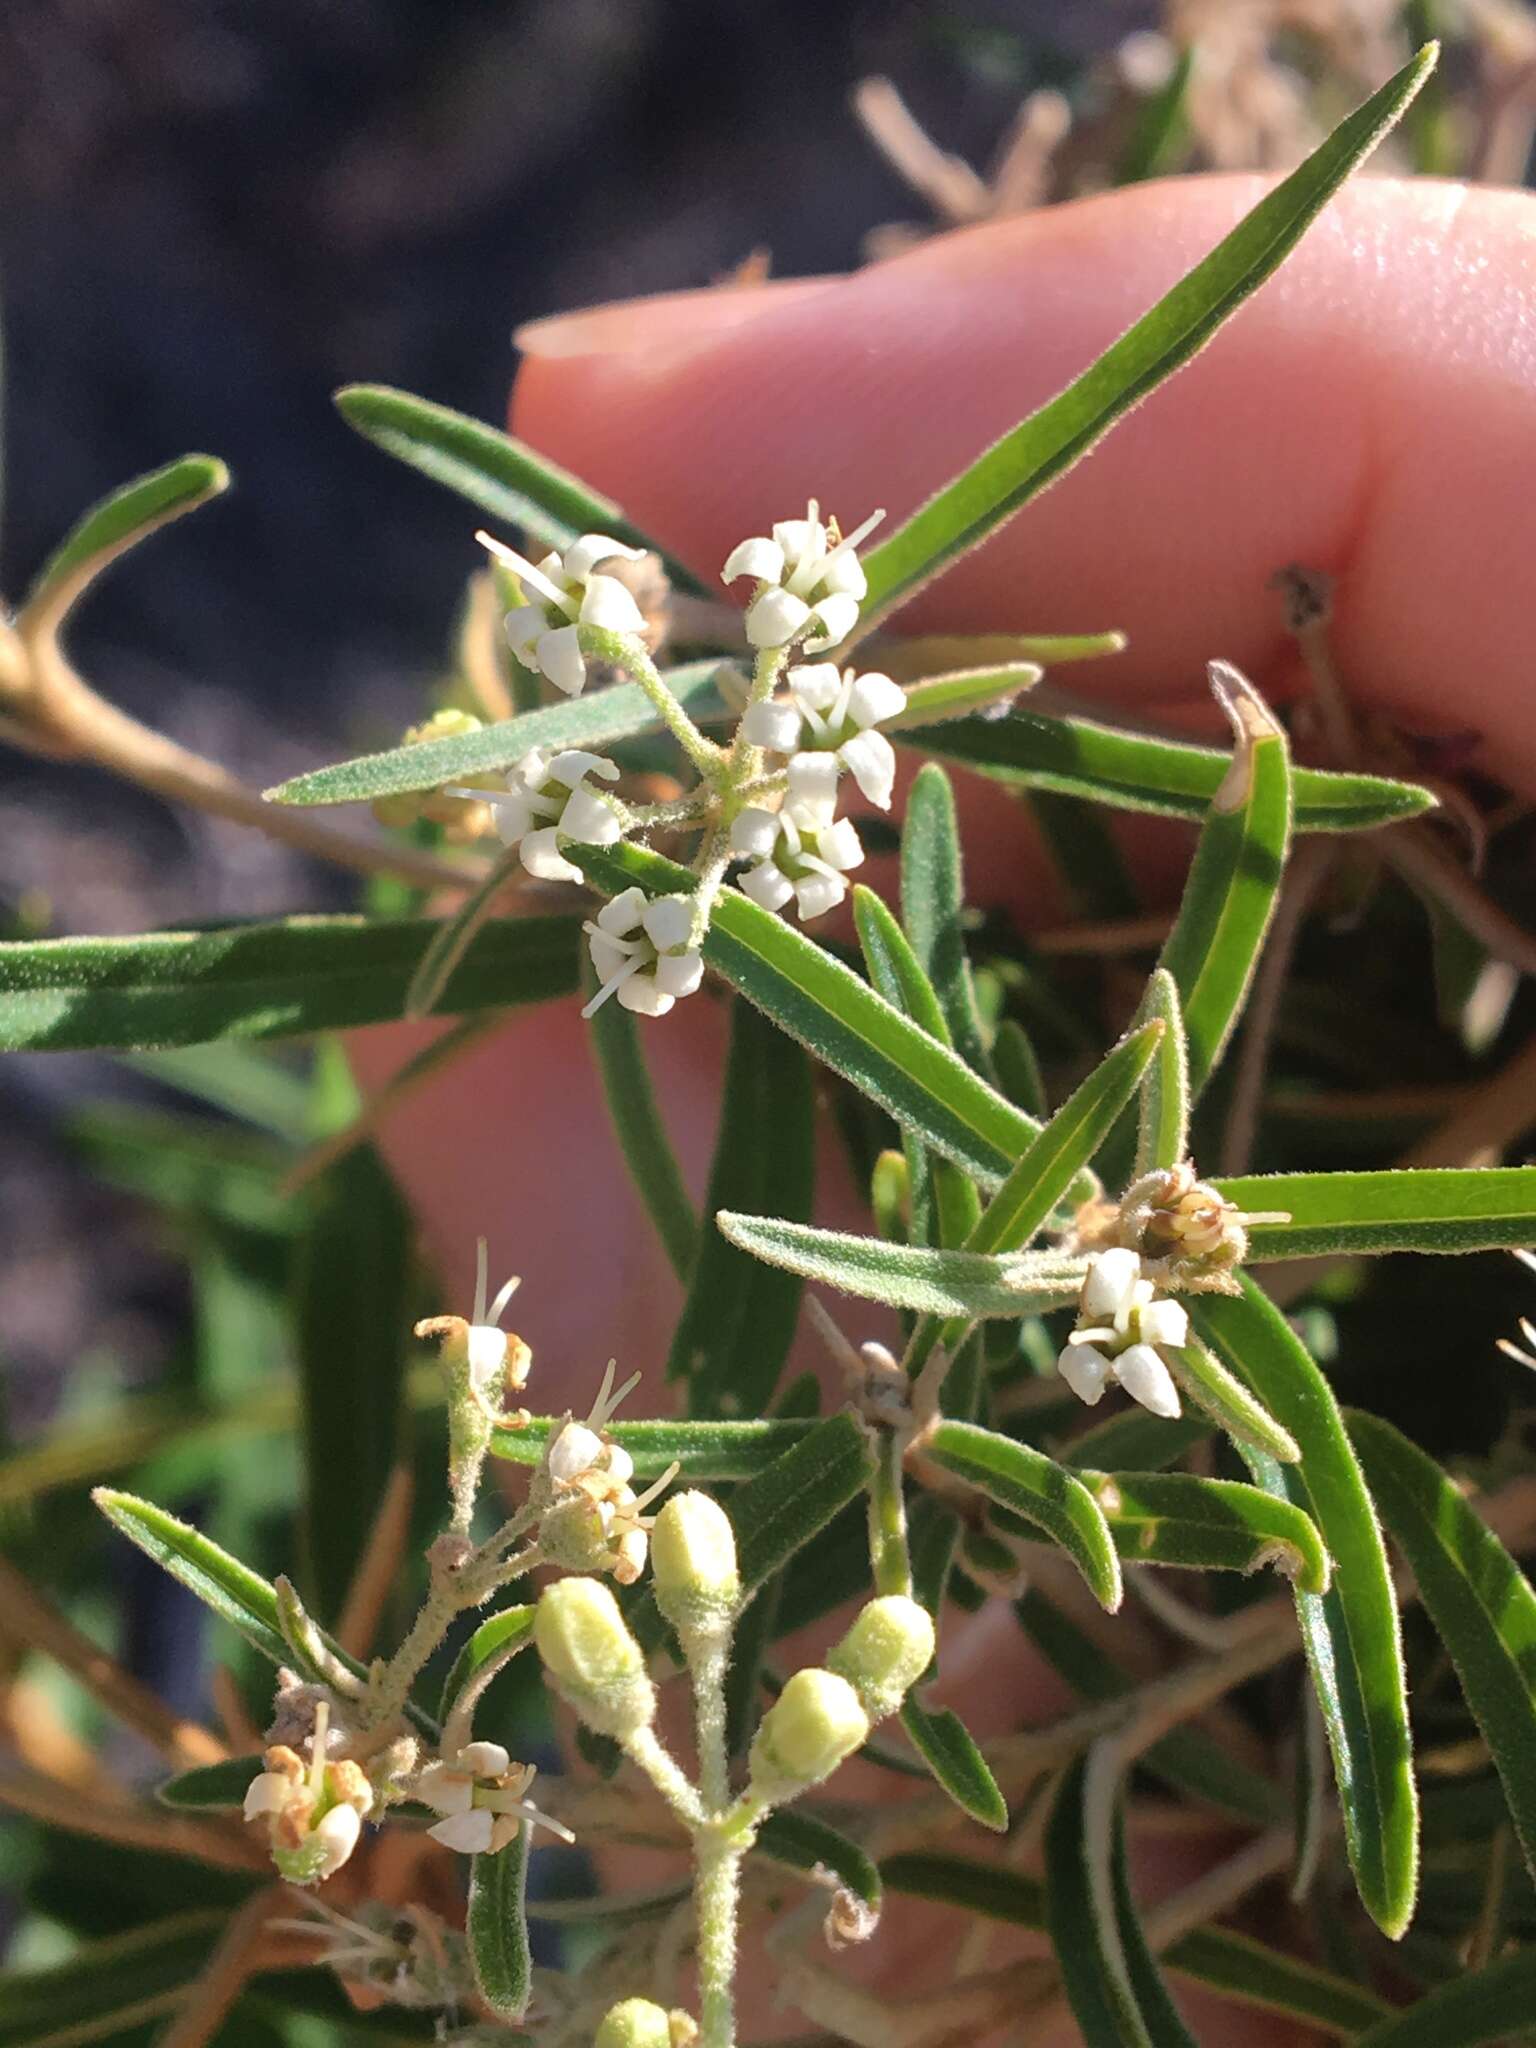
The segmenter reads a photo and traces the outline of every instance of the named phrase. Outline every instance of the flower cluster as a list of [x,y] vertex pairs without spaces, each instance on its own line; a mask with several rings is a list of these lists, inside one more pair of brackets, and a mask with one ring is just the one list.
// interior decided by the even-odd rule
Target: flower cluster
[[464,1854],[496,1854],[517,1839],[524,1825],[540,1825],[571,1843],[576,1837],[525,1798],[536,1774],[534,1765],[513,1764],[507,1749],[493,1741],[473,1741],[458,1750],[451,1761],[439,1759],[426,1766],[414,1781],[413,1795],[442,1817],[426,1831],[446,1847]]
[[1181,1413],[1178,1389],[1158,1347],[1181,1347],[1188,1339],[1188,1316],[1181,1304],[1157,1294],[1154,1282],[1144,1276],[1142,1256],[1128,1248],[1118,1247],[1091,1257],[1081,1292],[1078,1323],[1058,1358],[1058,1371],[1069,1387],[1087,1404],[1095,1406],[1112,1380],[1154,1414],[1173,1419]]
[[696,906],[692,897],[666,896],[650,900],[640,887],[631,887],[612,899],[583,927],[601,987],[582,1012],[588,1018],[613,994],[624,1008],[652,1017],[666,1015],[678,998],[694,993],[703,978],[703,958],[695,942]]
[[537,566],[486,533],[476,538],[517,577],[525,600],[507,613],[505,627],[508,641],[521,663],[537,671],[567,696],[581,695],[588,677],[587,660],[580,643],[581,626],[622,635],[640,634],[646,623],[630,589],[616,577],[597,573],[597,563],[615,558],[638,562],[646,552],[599,534],[585,534],[561,552],[550,552]]
[[788,799],[779,811],[753,806],[739,813],[730,830],[731,852],[751,862],[738,883],[744,893],[767,910],[778,911],[794,898],[801,920],[817,917],[839,905],[848,893],[844,875],[862,863],[864,852],[852,820],[835,818],[833,800]]
[[894,788],[895,756],[890,740],[876,728],[902,713],[907,701],[905,692],[887,674],[838,669],[832,662],[793,666],[785,678],[788,695],[751,706],[744,715],[741,732],[750,743],[788,758],[789,799],[819,803],[835,796],[840,771],[847,770],[869,802],[889,810]]
[[807,652],[818,652],[836,645],[854,629],[867,588],[867,578],[854,550],[885,515],[875,511],[851,534],[842,538],[834,523],[823,523],[813,500],[804,518],[775,523],[770,536],[756,536],[740,542],[724,563],[721,579],[727,584],[749,576],[757,586],[745,612],[747,641],[757,649],[782,648],[800,639]]

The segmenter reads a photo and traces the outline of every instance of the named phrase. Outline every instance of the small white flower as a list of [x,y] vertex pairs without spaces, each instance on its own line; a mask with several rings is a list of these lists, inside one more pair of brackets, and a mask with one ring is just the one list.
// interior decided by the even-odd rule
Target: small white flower
[[415,1796],[442,1817],[427,1830],[432,1839],[461,1854],[496,1854],[514,1841],[525,1823],[542,1826],[571,1843],[575,1836],[524,1798],[536,1775],[534,1765],[513,1764],[504,1746],[484,1741],[471,1743],[458,1751],[452,1762],[440,1760],[428,1765],[418,1776],[412,1789]]
[[350,1760],[328,1761],[325,1753],[329,1711],[323,1701],[316,1708],[309,1764],[287,1745],[273,1745],[264,1754],[264,1770],[248,1786],[242,1807],[246,1820],[265,1820],[271,1856],[281,1876],[298,1886],[322,1882],[345,1864],[360,1840],[362,1820],[374,1806],[373,1790],[359,1764]]
[[493,1299],[488,1300],[488,1257],[486,1239],[477,1239],[475,1298],[467,1334],[467,1351],[471,1381],[478,1396],[487,1403],[504,1388],[515,1393],[525,1387],[533,1355],[521,1338],[502,1332],[499,1321],[520,1284],[520,1275],[508,1277]]
[[630,1484],[635,1468],[629,1453],[601,1433],[617,1407],[639,1381],[638,1372],[616,1388],[614,1363],[610,1361],[594,1405],[584,1423],[567,1417],[547,1445],[541,1469],[555,1499],[540,1527],[540,1541],[547,1556],[575,1571],[609,1571],[619,1584],[632,1584],[640,1577],[646,1563],[652,1519],[643,1512],[676,1477],[676,1463],[639,1496]]
[[730,553],[721,573],[726,584],[750,576],[758,586],[744,616],[748,643],[760,649],[786,646],[811,627],[802,644],[815,653],[836,645],[854,629],[868,584],[855,550],[885,515],[877,511],[844,539],[820,519],[818,505],[811,501],[805,518],[775,523],[771,536],[757,536],[743,541]]
[[678,999],[698,989],[703,975],[703,958],[692,940],[696,909],[691,898],[676,896],[649,899],[641,888],[633,886],[606,903],[594,921],[584,922],[591,957],[602,986],[581,1013],[588,1018],[614,993],[625,1008],[652,1017],[664,1016]]
[[1180,1302],[1158,1296],[1153,1282],[1145,1277],[1140,1253],[1118,1246],[1092,1257],[1081,1291],[1078,1324],[1058,1358],[1058,1373],[1084,1403],[1095,1406],[1112,1380],[1152,1413],[1171,1419],[1181,1413],[1177,1386],[1157,1346],[1181,1347],[1188,1341],[1188,1314]]
[[896,758],[890,740],[876,729],[906,708],[906,693],[889,676],[876,672],[839,671],[834,663],[798,665],[787,672],[788,697],[753,705],[744,716],[741,732],[748,742],[789,757],[790,796],[809,801],[824,800],[835,788],[839,771],[846,768],[868,800],[883,810],[891,808]]
[[561,840],[587,845],[607,846],[617,843],[623,835],[622,819],[611,801],[588,785],[589,775],[609,783],[619,779],[618,766],[598,755],[574,748],[550,756],[536,748],[521,758],[507,774],[505,792],[467,791],[452,787],[445,789],[447,796],[469,796],[492,807],[497,832],[506,847],[519,846],[522,865],[540,880],[583,882],[584,876],[560,851]]
[[482,531],[476,538],[518,577],[526,601],[508,612],[505,623],[508,641],[520,661],[537,670],[566,695],[579,696],[587,679],[586,659],[579,643],[579,626],[590,626],[621,634],[639,634],[645,622],[632,593],[617,578],[596,573],[596,563],[616,557],[638,562],[645,552],[603,535],[586,534],[562,552],[550,552],[536,565]]
[[730,838],[731,850],[753,862],[738,884],[745,894],[766,909],[777,912],[794,896],[801,921],[822,915],[842,902],[848,890],[843,875],[862,864],[864,853],[852,820],[833,818],[833,801],[788,800],[778,812],[756,807],[744,809],[733,822]]

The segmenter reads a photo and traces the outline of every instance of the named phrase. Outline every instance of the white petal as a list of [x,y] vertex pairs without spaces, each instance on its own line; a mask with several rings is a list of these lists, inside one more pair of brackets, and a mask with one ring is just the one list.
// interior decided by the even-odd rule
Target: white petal
[[327,1813],[312,1832],[312,1839],[323,1845],[324,1857],[321,1875],[328,1876],[343,1865],[353,1852],[360,1837],[362,1824],[360,1816],[352,1806],[340,1803]]
[[721,572],[722,581],[728,584],[744,576],[777,584],[783,577],[786,565],[784,551],[775,541],[764,536],[757,536],[741,541],[728,557]]
[[744,894],[768,911],[777,912],[789,901],[794,892],[793,884],[772,862],[765,862],[749,870],[740,878],[739,886]]
[[427,1830],[430,1837],[446,1847],[463,1854],[485,1853],[490,1849],[494,1828],[494,1818],[488,1810],[474,1809],[438,1822]]
[[470,1743],[460,1751],[456,1760],[457,1768],[475,1777],[499,1778],[509,1772],[511,1759],[506,1747],[494,1742],[481,1740]]
[[267,1814],[281,1811],[287,1804],[294,1789],[293,1782],[278,1773],[264,1772],[253,1779],[245,1794],[243,1805],[244,1817],[248,1820]]
[[801,727],[800,714],[794,705],[768,700],[749,707],[742,719],[740,730],[747,743],[783,754],[792,753],[799,739]]
[[799,598],[777,586],[769,586],[749,607],[745,616],[745,631],[749,644],[758,648],[779,647],[787,644],[810,617],[810,608]]
[[665,953],[676,947],[687,945],[693,930],[695,905],[690,897],[666,896],[657,899],[647,907],[642,920],[645,931],[659,952]]
[[883,733],[871,730],[857,733],[838,750],[838,755],[867,799],[881,809],[889,809],[892,801],[896,761],[893,747]]
[[841,763],[836,755],[822,751],[798,753],[788,764],[788,784],[792,804],[825,807],[835,803]]
[[622,825],[612,805],[594,792],[584,788],[576,788],[563,809],[559,823],[559,832],[568,838],[584,845],[605,846],[614,844],[622,837]]
[[653,977],[655,987],[670,998],[684,997],[695,992],[700,985],[703,975],[703,962],[700,952],[690,951],[664,955],[658,959]]
[[572,1422],[565,1425],[550,1446],[547,1455],[547,1464],[552,1477],[570,1483],[600,1461],[604,1448],[601,1438],[585,1424]]
[[1113,1320],[1131,1300],[1141,1272],[1140,1255],[1132,1249],[1117,1247],[1096,1255],[1091,1261],[1081,1292],[1080,1305],[1082,1314],[1093,1321]]
[[444,1818],[470,1811],[474,1789],[469,1777],[441,1762],[434,1762],[420,1773],[413,1788],[413,1795]]
[[800,664],[790,669],[786,678],[788,686],[796,702],[807,709],[823,714],[831,709],[841,691],[842,679],[836,664],[832,663]]
[[467,1351],[470,1372],[477,1385],[485,1389],[504,1372],[507,1354],[507,1338],[500,1329],[487,1325],[472,1325],[469,1330]]
[[799,917],[802,921],[818,917],[836,907],[843,901],[847,893],[846,886],[837,875],[823,875],[812,872],[795,882],[794,889]]
[[859,601],[851,596],[834,593],[817,601],[814,607],[819,623],[819,630],[803,642],[807,652],[820,652],[835,646],[849,635],[858,622],[860,611]]
[[603,757],[581,749],[567,749],[555,754],[549,761],[541,781],[552,780],[573,792],[587,775],[595,775],[601,780],[610,782],[618,779],[618,768]]
[[773,541],[781,550],[788,570],[792,573],[805,565],[808,558],[820,563],[826,552],[826,529],[818,519],[807,518],[776,522],[772,530]]
[[631,886],[608,901],[599,912],[596,921],[604,932],[620,937],[628,936],[640,928],[649,900],[639,886]]
[[627,634],[636,632],[644,626],[644,618],[633,595],[626,586],[613,577],[593,574],[587,582],[580,609],[580,623],[605,630]]
[[538,668],[554,686],[569,696],[580,695],[586,680],[586,663],[580,648],[577,626],[571,625],[545,632],[539,637],[536,650]]
[[883,723],[905,711],[907,700],[905,691],[889,677],[879,672],[869,672],[858,677],[853,686],[849,701],[849,716],[858,727],[864,728]]
[[616,1444],[609,1444],[606,1448],[605,1469],[616,1482],[626,1484],[634,1477],[634,1464],[631,1455],[622,1447]]
[[1139,1334],[1142,1340],[1153,1345],[1168,1345],[1179,1349],[1187,1342],[1189,1321],[1187,1312],[1180,1302],[1167,1299],[1153,1301],[1141,1309],[1138,1321]]
[[1072,1391],[1089,1406],[1096,1405],[1102,1396],[1111,1373],[1110,1362],[1096,1349],[1088,1345],[1068,1344],[1060,1354],[1057,1363],[1058,1373]]
[[632,963],[634,955],[618,941],[598,931],[588,933],[589,953],[599,981],[605,985]]
[[543,605],[526,604],[514,608],[505,615],[504,627],[507,639],[514,653],[529,667],[537,666],[534,650],[535,643],[548,627]]
[[858,603],[867,595],[867,578],[863,567],[853,550],[843,553],[836,553],[823,564],[818,580],[818,589],[829,594],[846,595]]
[[779,834],[778,814],[762,807],[750,806],[738,813],[730,828],[730,844],[732,852],[744,857],[764,858],[771,854]]
[[837,870],[846,872],[863,864],[864,850],[852,820],[844,818],[822,827],[818,836],[818,856]]
[[522,792],[515,791],[505,794],[489,793],[493,824],[504,846],[513,847],[529,829],[533,821],[533,813],[526,797]]
[[1114,1366],[1115,1375],[1128,1394],[1154,1414],[1169,1419],[1177,1418],[1181,1411],[1179,1396],[1173,1379],[1158,1353],[1149,1345],[1140,1343],[1131,1346],[1117,1357]]
[[634,561],[642,559],[645,551],[619,542],[611,537],[599,534],[589,534],[583,536],[566,549],[562,558],[564,574],[572,581],[584,581],[598,562],[616,557]]
[[650,975],[635,975],[617,991],[617,999],[622,1007],[636,1013],[656,1017],[665,1016],[674,1005],[675,998],[658,988]]
[[520,855],[522,864],[529,873],[542,880],[580,882],[585,879],[581,871],[559,852],[557,827],[548,826],[526,834],[522,839]]

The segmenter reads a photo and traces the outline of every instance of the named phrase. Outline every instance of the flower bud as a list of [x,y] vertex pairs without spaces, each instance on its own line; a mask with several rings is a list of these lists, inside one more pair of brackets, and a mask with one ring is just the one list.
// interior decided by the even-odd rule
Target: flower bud
[[614,2005],[604,2017],[594,2038],[593,2048],[672,2048],[672,2033],[668,2012],[646,1998],[633,1997]]
[[846,1679],[824,1669],[810,1668],[795,1672],[761,1722],[750,1752],[751,1791],[768,1803],[779,1803],[826,1779],[868,1737],[870,1722],[856,1692]]
[[713,1499],[701,1492],[689,1491],[673,1496],[660,1511],[651,1532],[651,1556],[654,1592],[659,1610],[677,1630],[686,1647],[688,1640],[725,1634],[735,1619],[741,1591],[733,1529],[727,1514]]
[[918,1602],[904,1595],[886,1595],[865,1605],[839,1644],[827,1655],[828,1668],[851,1684],[871,1722],[884,1719],[897,1712],[907,1692],[927,1668],[934,1654],[935,1634],[932,1617]]
[[600,1733],[621,1738],[651,1724],[656,1713],[656,1696],[639,1646],[627,1628],[612,1592],[597,1579],[568,1577],[546,1588],[537,1605],[534,1634],[539,1653],[559,1692],[588,1726]]

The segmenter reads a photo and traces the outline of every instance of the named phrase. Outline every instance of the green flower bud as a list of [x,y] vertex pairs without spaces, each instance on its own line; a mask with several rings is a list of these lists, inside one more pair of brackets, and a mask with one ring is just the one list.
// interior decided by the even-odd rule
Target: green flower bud
[[870,1721],[854,1689],[847,1680],[825,1669],[807,1668],[793,1674],[759,1726],[750,1754],[751,1791],[770,1803],[778,1803],[821,1782],[864,1742],[869,1733]]
[[602,2020],[595,2035],[593,2048],[672,2048],[672,2034],[668,2012],[649,2000],[635,1996],[613,2006]]
[[683,1640],[724,1634],[735,1619],[741,1592],[733,1530],[729,1518],[715,1500],[696,1490],[674,1495],[659,1512],[651,1533],[651,1559],[654,1591],[658,1607]]
[[564,1578],[545,1589],[538,1603],[533,1633],[540,1655],[559,1692],[586,1724],[599,1733],[621,1738],[651,1724],[656,1714],[656,1695],[639,1646],[629,1631],[610,1589],[592,1578]]
[[827,1667],[852,1685],[871,1721],[883,1720],[898,1710],[905,1696],[933,1659],[936,1634],[931,1616],[920,1604],[905,1595],[887,1595],[865,1604],[849,1630],[827,1657]]

